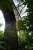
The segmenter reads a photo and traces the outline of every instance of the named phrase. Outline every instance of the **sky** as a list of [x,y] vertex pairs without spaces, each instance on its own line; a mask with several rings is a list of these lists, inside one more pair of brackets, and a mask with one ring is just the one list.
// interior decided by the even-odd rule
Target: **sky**
[[13,0],[16,6],[20,3],[16,0]]
[[1,27],[0,25],[0,31],[3,31],[4,33],[5,27],[5,21],[4,16],[2,11],[0,9],[0,23]]
[[[20,6],[18,10],[20,12],[21,8],[23,8],[22,11],[20,15],[22,18],[23,16],[27,16],[28,12],[26,12],[26,9],[29,9],[27,8],[27,5],[25,5],[25,8],[23,4],[21,7]],[[18,6],[19,2],[17,0],[13,0],[16,6],[16,8]],[[23,7],[24,7],[24,8]]]

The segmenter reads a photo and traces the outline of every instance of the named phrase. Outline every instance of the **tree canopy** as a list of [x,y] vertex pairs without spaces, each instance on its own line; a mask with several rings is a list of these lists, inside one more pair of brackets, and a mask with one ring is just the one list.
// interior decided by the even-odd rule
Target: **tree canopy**
[[[22,22],[21,22],[19,27],[21,26],[21,23],[24,23],[23,26],[21,28],[23,28],[22,30],[27,31],[28,35],[29,38],[28,38],[28,41],[27,42],[29,42],[27,43],[27,48],[30,50],[31,49],[32,50],[33,49],[33,0],[26,0],[24,1],[24,0],[21,0],[23,2],[24,5],[27,5],[27,8],[29,8],[26,10],[28,13],[27,16],[25,16],[22,18]],[[25,19],[23,20],[23,19]],[[25,28],[25,29],[24,29]]]
[[13,8],[13,3],[14,5],[13,0],[0,0],[0,9],[7,9],[8,11],[8,8],[11,12]]

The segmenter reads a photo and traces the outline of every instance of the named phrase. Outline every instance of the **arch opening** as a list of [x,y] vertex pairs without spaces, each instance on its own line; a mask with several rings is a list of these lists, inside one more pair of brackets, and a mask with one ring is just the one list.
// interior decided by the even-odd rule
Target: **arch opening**
[[0,37],[1,39],[4,35],[5,29],[5,20],[4,15],[1,9],[0,12]]

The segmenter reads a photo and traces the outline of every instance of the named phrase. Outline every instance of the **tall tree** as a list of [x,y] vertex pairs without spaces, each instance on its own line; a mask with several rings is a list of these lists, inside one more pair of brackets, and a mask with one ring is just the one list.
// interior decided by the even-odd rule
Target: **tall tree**
[[29,38],[29,47],[28,45],[29,49],[33,49],[33,0],[24,0],[26,1],[23,0],[23,4],[26,5],[27,5],[28,9],[26,10],[28,13],[26,19],[25,17],[26,25],[27,26],[28,26],[27,30],[26,31],[28,32]]

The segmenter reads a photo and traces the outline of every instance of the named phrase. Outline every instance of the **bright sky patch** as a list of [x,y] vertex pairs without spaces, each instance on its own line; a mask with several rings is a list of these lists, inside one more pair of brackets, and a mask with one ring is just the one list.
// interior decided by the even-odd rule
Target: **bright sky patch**
[[5,30],[5,22],[4,15],[1,9],[0,11],[0,31],[4,32]]

